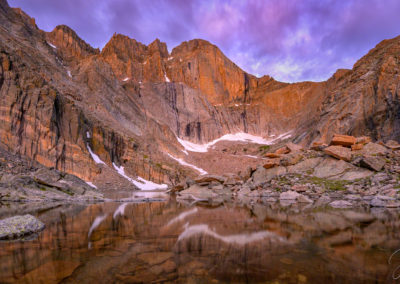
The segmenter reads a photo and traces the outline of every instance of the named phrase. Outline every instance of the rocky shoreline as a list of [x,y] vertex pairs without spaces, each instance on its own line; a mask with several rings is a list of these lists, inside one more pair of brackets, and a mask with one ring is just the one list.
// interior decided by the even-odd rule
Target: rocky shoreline
[[263,164],[255,168],[250,167],[246,170],[237,174],[228,174],[220,176],[212,175],[205,175],[192,179],[187,179],[173,188],[178,200],[209,200],[220,202],[235,200],[278,202],[282,204],[305,203],[315,206],[327,205],[337,208],[367,206],[400,208],[400,144],[394,141],[389,141],[385,143],[373,143],[369,137],[355,137],[335,134],[329,146],[315,141],[309,150],[292,143],[281,145],[272,146],[270,151],[264,155],[267,159],[263,160]]
[[[373,143],[369,137],[355,137],[335,134],[329,146],[318,142],[313,143],[308,150],[291,142],[287,143],[282,142],[265,148],[267,153],[260,153],[260,166],[250,167],[236,174],[215,175],[209,174],[199,176],[193,179],[187,178],[167,191],[179,202],[187,203],[206,202],[214,204],[230,202],[249,204],[276,203],[283,207],[294,205],[310,208],[333,207],[333,208],[372,207],[400,208],[400,144],[394,141],[383,143]],[[169,197],[165,191],[159,192],[127,192],[130,196],[106,198],[104,193],[76,177],[38,164],[0,149],[1,153],[0,168],[0,203],[21,202],[44,205],[54,202],[70,203],[117,202],[139,202],[162,201]],[[1,220],[4,230],[21,229],[6,236],[19,239],[34,232],[18,226],[9,225],[8,219]],[[26,216],[14,216],[21,225],[27,220]]]

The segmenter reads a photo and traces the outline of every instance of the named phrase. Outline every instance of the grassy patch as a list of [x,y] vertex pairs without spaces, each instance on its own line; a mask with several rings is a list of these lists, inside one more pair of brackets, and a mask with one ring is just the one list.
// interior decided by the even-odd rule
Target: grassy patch
[[310,182],[316,185],[323,187],[327,190],[332,190],[336,191],[337,190],[346,190],[346,185],[351,184],[351,182],[344,180],[330,180],[322,178],[315,177],[311,177],[310,180]]
[[270,147],[269,145],[264,145],[259,147],[259,151],[267,151],[271,148]]

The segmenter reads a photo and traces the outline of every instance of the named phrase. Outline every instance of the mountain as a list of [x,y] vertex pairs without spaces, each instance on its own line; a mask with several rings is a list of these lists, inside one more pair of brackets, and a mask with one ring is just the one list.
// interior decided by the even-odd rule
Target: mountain
[[329,142],[334,133],[371,136],[375,140],[400,139],[400,104],[399,95],[400,37],[383,41],[357,62],[351,70],[339,70],[326,82],[303,82],[290,84],[277,81],[268,76],[258,78],[243,71],[225,56],[218,47],[204,40],[196,39],[180,44],[169,54],[166,44],[157,39],[147,46],[124,35],[115,34],[101,51],[90,46],[69,27],[62,25],[49,32],[40,31],[34,21],[20,9],[10,8],[5,0],[0,0],[0,106],[1,110],[0,139],[2,147],[13,153],[25,156],[42,164],[103,185],[109,180],[131,186],[120,174],[131,177],[138,176],[157,183],[174,184],[185,177],[198,174],[200,167],[210,172],[236,170],[253,163],[251,157],[243,156],[232,158],[232,144],[218,152],[211,149],[206,153],[189,152],[187,156],[178,138],[185,143],[205,144],[227,134],[246,133],[271,139],[280,135],[302,145],[309,145],[314,141]]

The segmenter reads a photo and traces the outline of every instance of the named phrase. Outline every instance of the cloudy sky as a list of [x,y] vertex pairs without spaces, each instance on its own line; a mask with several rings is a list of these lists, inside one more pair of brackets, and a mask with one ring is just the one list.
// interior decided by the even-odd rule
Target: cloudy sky
[[75,30],[82,38],[93,46],[102,48],[110,38],[114,32],[125,34],[147,45],[156,38],[166,42],[170,51],[181,42],[195,38],[205,39],[215,44],[233,61],[246,71],[258,76],[268,74],[278,80],[290,82],[307,80],[318,81],[327,79],[339,68],[351,68],[356,61],[382,40],[400,35],[400,0],[224,0],[91,0],[8,0],[11,7],[20,7],[35,19],[40,28],[49,31],[59,24],[66,24]]

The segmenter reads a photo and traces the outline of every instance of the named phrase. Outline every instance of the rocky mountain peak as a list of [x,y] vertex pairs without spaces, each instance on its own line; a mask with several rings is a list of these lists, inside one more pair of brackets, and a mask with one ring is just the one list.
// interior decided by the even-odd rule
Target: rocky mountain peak
[[169,54],[168,53],[167,47],[166,43],[162,42],[158,39],[157,39],[148,45],[148,50],[150,54],[153,54],[155,52],[159,52],[162,58],[167,58]]
[[135,60],[141,62],[143,59],[146,52],[147,47],[143,44],[127,36],[120,34],[115,33],[110,40],[101,51],[101,54],[103,58],[115,57],[122,61]]
[[74,30],[69,27],[65,25],[58,25],[50,32],[46,34],[46,40],[51,44],[56,47],[58,52],[61,53],[62,57],[68,61],[77,59],[81,59],[91,55],[98,54],[100,49],[95,49],[79,37]]
[[24,21],[22,22],[28,23],[28,24],[33,26],[33,27],[37,28],[36,22],[34,18],[28,15],[20,8],[13,8],[14,12]]

